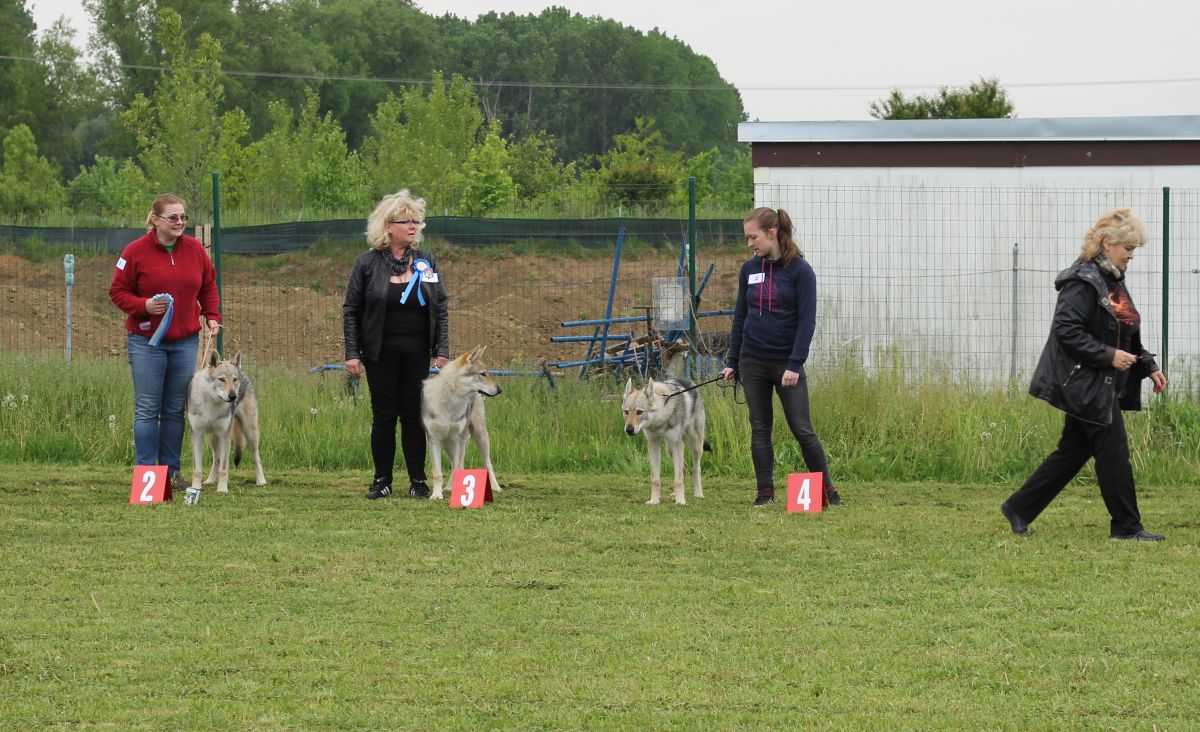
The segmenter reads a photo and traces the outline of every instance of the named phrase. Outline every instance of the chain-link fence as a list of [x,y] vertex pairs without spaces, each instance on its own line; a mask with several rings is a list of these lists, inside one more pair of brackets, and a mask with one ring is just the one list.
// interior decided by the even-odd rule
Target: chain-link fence
[[[1200,191],[854,187],[824,188],[758,185],[756,202],[788,210],[796,223],[797,239],[817,272],[820,306],[811,362],[813,369],[832,369],[853,362],[870,369],[901,364],[916,374],[946,375],[962,382],[994,384],[1027,377],[1046,338],[1054,301],[1053,279],[1078,253],[1083,234],[1100,215],[1117,206],[1131,206],[1150,229],[1150,243],[1138,251],[1129,271],[1130,291],[1141,313],[1146,347],[1169,356],[1168,371],[1174,378],[1195,373],[1200,355]],[[610,345],[635,342],[648,330],[644,318],[657,308],[654,280],[683,273],[687,219],[614,216],[603,218],[475,218],[430,215],[425,243],[438,255],[450,298],[452,351],[489,343],[494,362],[527,369],[540,360],[556,363],[583,361],[590,343],[555,339],[598,334],[604,326],[563,326],[562,322],[621,318],[609,326]],[[223,306],[227,352],[238,348],[254,362],[310,366],[342,361],[341,307],[346,278],[354,257],[365,248],[363,217],[308,220],[247,219],[221,230]],[[116,251],[141,233],[138,229],[0,226],[0,347],[5,353],[66,352],[68,339],[75,356],[124,357],[121,316],[107,296]],[[696,282],[702,286],[700,312],[733,308],[738,268],[746,256],[740,218],[713,218],[699,208]],[[729,326],[728,315],[701,317],[698,328],[707,351],[721,352]],[[74,284],[65,287],[63,255],[75,254]],[[201,223],[195,233],[211,242],[212,230]],[[614,263],[620,229],[625,231],[619,261]]]

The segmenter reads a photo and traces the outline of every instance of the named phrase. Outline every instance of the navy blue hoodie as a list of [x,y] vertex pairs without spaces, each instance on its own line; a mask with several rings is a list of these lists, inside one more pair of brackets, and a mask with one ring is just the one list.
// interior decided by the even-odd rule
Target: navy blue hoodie
[[737,298],[726,365],[737,370],[739,357],[743,354],[770,361],[786,361],[788,370],[799,372],[808,356],[810,344],[815,330],[816,304],[816,279],[812,268],[803,257],[796,257],[788,268],[783,268],[777,260],[755,256],[743,264],[740,271]]

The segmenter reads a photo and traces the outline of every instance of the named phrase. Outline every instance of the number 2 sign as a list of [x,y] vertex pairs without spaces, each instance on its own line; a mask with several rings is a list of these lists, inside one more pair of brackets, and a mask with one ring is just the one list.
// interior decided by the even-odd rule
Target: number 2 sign
[[788,475],[787,490],[787,512],[800,512],[817,513],[822,511],[823,497],[823,477],[821,473],[797,473]]
[[450,508],[481,508],[485,503],[494,502],[487,469],[458,469],[453,472],[451,482],[451,494],[449,504]]
[[129,504],[145,504],[162,502],[172,500],[173,496],[167,474],[168,468],[162,465],[152,466],[139,465],[134,468]]

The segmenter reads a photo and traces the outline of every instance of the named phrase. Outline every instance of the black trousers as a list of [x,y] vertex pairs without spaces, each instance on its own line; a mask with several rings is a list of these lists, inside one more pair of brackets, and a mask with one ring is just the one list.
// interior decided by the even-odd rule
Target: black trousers
[[409,481],[425,481],[426,438],[421,418],[421,393],[423,381],[428,375],[430,358],[428,351],[415,353],[384,351],[378,361],[363,359],[369,389],[373,416],[370,442],[376,477],[392,478],[396,451],[396,425],[400,423],[401,445]]
[[1143,530],[1138,509],[1127,436],[1121,411],[1117,408],[1112,425],[1105,426],[1083,421],[1068,415],[1057,447],[1034,472],[1020,489],[1007,498],[1008,505],[1027,522],[1033,522],[1091,458],[1095,458],[1095,469],[1102,498],[1111,516],[1110,533],[1114,535],[1128,535]]
[[783,388],[780,383],[788,364],[782,361],[768,361],[744,355],[739,358],[738,374],[746,395],[751,429],[751,456],[755,471],[757,489],[774,488],[773,474],[775,458],[772,440],[773,424],[773,392],[778,395],[788,427],[799,444],[804,461],[809,471],[822,473],[825,490],[833,489],[824,449],[812,425],[805,371],[801,368],[799,380],[794,386]]

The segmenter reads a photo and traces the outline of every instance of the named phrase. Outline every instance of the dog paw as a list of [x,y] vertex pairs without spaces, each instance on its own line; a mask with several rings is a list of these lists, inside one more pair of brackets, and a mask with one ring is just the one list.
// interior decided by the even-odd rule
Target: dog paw
[[228,487],[220,487],[220,486],[217,488],[217,492],[222,493],[227,493],[229,492]]
[[652,498],[646,502],[646,505],[658,505],[660,504],[660,500],[656,498]]

